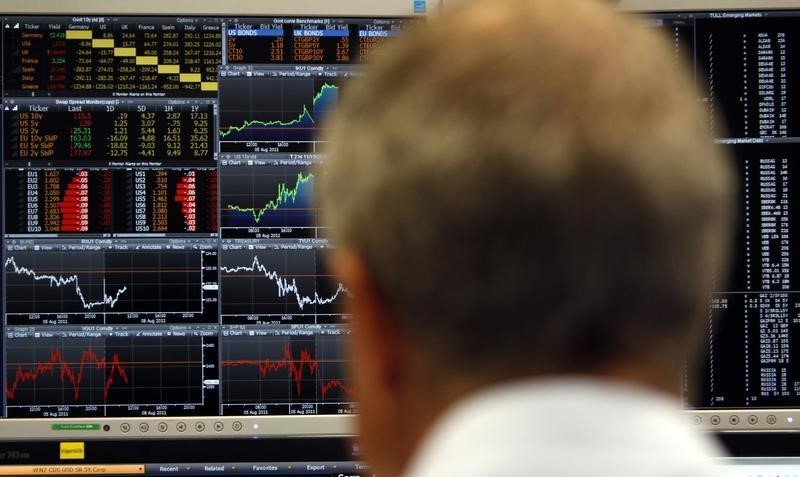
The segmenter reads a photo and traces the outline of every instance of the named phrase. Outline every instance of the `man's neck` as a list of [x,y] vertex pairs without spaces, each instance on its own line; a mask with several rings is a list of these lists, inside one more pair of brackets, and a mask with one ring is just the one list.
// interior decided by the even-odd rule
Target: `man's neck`
[[[562,379],[599,382],[606,383],[612,386],[629,387],[653,391],[657,394],[678,400],[681,394],[679,372],[674,370],[660,373],[627,364],[606,367],[603,371],[595,370],[591,372],[562,374],[552,373],[531,374],[501,379],[487,379],[480,381],[472,379],[459,380],[453,379],[443,380],[436,384],[432,383],[423,384],[416,389],[429,389],[431,392],[413,393],[404,397],[405,405],[401,408],[409,410],[403,436],[398,435],[396,450],[397,461],[391,464],[394,471],[389,475],[402,475],[404,470],[412,460],[435,426],[445,414],[460,402],[480,392],[520,381],[541,382]],[[675,376],[675,379],[665,379],[666,376]]]

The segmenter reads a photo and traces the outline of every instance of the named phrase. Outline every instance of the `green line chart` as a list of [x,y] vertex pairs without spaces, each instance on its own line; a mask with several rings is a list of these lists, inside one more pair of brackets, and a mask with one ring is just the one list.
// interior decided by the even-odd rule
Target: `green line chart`
[[[240,152],[249,150],[235,144],[253,144],[274,145],[286,143],[314,143],[319,141],[325,118],[338,106],[340,85],[337,78],[313,78],[303,77],[273,78],[250,77],[220,80],[220,116],[219,139],[222,152]],[[252,152],[276,152],[266,147]]]
[[248,207],[241,207],[235,204],[229,204],[229,209],[236,212],[242,212],[251,214],[253,219],[256,223],[260,222],[264,215],[268,212],[277,210],[282,207],[296,204],[301,188],[308,187],[308,185],[313,179],[314,175],[311,173],[304,175],[301,171],[297,176],[294,186],[290,187],[285,183],[282,182],[278,183],[278,189],[275,199],[268,201],[262,208]]
[[221,227],[237,227],[241,228],[260,227],[312,227],[316,225],[317,210],[314,205],[313,192],[315,175],[309,165],[264,165],[260,166],[244,166],[223,168],[221,179],[222,216]]
[[312,98],[310,111],[308,105],[303,105],[303,111],[295,118],[287,121],[281,120],[262,121],[258,119],[246,120],[241,125],[230,125],[225,128],[220,128],[219,134],[222,139],[234,133],[238,133],[248,129],[261,128],[270,128],[275,127],[290,128],[294,126],[301,126],[315,124],[317,123],[311,111],[315,111],[320,110],[322,104],[329,105],[333,100],[331,99],[338,96],[338,86],[328,83],[324,83],[317,94]]

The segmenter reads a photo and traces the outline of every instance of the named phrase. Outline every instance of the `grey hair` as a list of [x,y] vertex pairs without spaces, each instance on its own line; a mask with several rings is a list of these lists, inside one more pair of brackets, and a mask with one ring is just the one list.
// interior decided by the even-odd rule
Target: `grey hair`
[[340,109],[330,121],[328,156],[320,180],[319,201],[336,243],[359,254],[394,313],[389,317],[423,349],[436,349],[436,360],[453,370],[495,370],[518,366],[545,371],[580,370],[614,359],[636,359],[657,352],[678,360],[703,318],[714,270],[720,268],[726,256],[734,186],[727,152],[712,144],[707,113],[696,99],[691,79],[663,38],[631,18],[623,18],[603,3],[584,0],[497,0],[470,4],[434,20],[392,45],[364,77],[349,84]]

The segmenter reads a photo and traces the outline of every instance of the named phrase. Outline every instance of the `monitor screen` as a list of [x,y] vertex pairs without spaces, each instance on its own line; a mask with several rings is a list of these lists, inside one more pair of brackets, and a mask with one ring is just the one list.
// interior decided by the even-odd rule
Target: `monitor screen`
[[420,21],[425,2],[402,2],[406,16],[225,14],[211,15],[125,15],[109,11],[56,14],[5,13],[0,24],[2,47],[2,171],[2,340],[2,393],[0,397],[0,439],[208,437],[341,435],[348,432],[355,407],[344,347],[350,318],[341,310],[350,293],[322,263],[330,244],[313,202],[315,175],[324,164],[319,141],[326,116],[337,106],[342,86],[391,41]]
[[[121,14],[110,11],[32,14],[21,11],[2,14],[2,99],[0,226],[2,230],[2,353],[1,438],[234,437],[244,435],[340,435],[351,430],[349,415],[356,411],[344,348],[349,318],[342,310],[350,291],[324,268],[324,255],[331,246],[313,201],[314,176],[324,163],[319,140],[325,117],[336,107],[342,85],[389,42],[419,21],[425,2],[408,2],[407,15]],[[800,421],[790,409],[800,407],[800,369],[794,340],[800,307],[794,281],[794,153],[800,151],[800,129],[795,123],[792,87],[800,72],[792,59],[800,10],[719,10],[650,12],[644,21],[668,35],[678,58],[687,58],[693,68],[698,99],[706,105],[710,123],[719,130],[716,141],[733,149],[741,187],[732,278],[718,281],[709,309],[707,344],[700,372],[686,375],[686,400],[698,423],[718,428],[794,428]]]
[[[798,184],[800,139],[795,86],[800,74],[800,63],[795,61],[797,32],[800,27],[800,12],[788,10],[717,10],[713,11],[673,11],[647,14],[642,20],[666,34],[674,48],[676,61],[688,60],[694,74],[697,99],[707,108],[709,124],[716,129],[716,142],[730,148],[738,175],[740,194],[735,212],[737,223],[735,244],[732,253],[734,265],[731,276],[717,281],[709,306],[704,351],[699,372],[689,372],[686,379],[686,399],[688,407],[712,411],[707,414],[695,414],[695,423],[734,428],[794,427],[796,418],[787,409],[800,407],[800,358],[797,348],[800,301],[797,253],[800,235],[795,215],[800,213],[796,188]],[[741,412],[719,414],[716,409],[746,409]],[[765,413],[755,412],[764,409],[776,410]]]

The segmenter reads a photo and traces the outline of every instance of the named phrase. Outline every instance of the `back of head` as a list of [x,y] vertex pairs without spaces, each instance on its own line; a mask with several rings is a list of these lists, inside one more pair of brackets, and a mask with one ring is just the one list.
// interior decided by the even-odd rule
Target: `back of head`
[[397,43],[350,88],[331,126],[329,155],[321,182],[321,203],[338,245],[358,255],[391,312],[385,317],[430,366],[419,368],[441,387],[459,381],[489,382],[526,375],[552,373],[602,373],[623,366],[639,367],[667,382],[676,384],[683,357],[702,322],[713,273],[726,251],[732,181],[724,153],[711,142],[707,116],[695,97],[692,83],[664,39],[599,2],[587,0],[496,0],[472,3],[431,22]]

